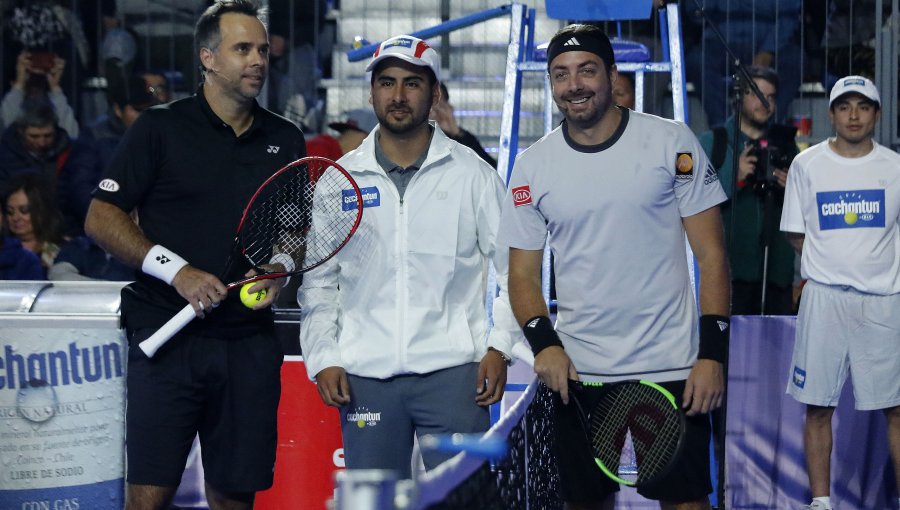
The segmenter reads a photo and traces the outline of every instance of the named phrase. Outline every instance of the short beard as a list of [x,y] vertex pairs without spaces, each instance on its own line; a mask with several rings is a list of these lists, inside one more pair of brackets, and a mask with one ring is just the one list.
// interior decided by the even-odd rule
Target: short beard
[[415,131],[428,122],[428,110],[424,115],[412,116],[406,121],[400,124],[390,119],[390,113],[386,113],[385,115],[375,114],[381,127],[396,135],[404,135]]

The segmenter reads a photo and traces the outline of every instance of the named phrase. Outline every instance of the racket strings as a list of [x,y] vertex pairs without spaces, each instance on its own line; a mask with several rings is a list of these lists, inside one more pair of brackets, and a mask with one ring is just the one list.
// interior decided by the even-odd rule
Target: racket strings
[[[656,477],[667,469],[676,455],[681,432],[681,423],[678,411],[657,389],[641,384],[626,384],[612,387],[600,400],[591,412],[591,440],[595,456],[611,473],[619,473],[625,480],[639,484]],[[634,465],[628,467],[635,472],[620,470],[623,453],[628,438],[630,438],[633,455]]]
[[245,256],[256,265],[266,264],[276,252],[287,254],[294,260],[295,266],[294,272],[300,272],[319,264],[340,249],[353,232],[359,215],[359,209],[356,203],[355,186],[347,175],[325,161],[314,160],[284,169],[274,176],[259,191],[245,214],[245,219],[241,229],[242,245]]

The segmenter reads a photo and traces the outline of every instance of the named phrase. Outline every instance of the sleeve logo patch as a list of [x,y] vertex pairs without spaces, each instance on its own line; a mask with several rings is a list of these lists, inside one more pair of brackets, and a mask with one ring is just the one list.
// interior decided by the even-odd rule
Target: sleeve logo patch
[[111,192],[117,192],[120,188],[119,184],[115,180],[106,178],[102,180],[98,185],[98,188],[104,191]]
[[693,174],[693,158],[691,153],[687,152],[678,152],[676,158],[676,178],[690,178]]
[[805,387],[806,377],[806,371],[795,365],[793,372],[792,379],[793,384],[801,389]]
[[532,203],[532,199],[529,185],[523,185],[525,186],[514,187],[511,191],[514,206],[517,207],[530,204]]

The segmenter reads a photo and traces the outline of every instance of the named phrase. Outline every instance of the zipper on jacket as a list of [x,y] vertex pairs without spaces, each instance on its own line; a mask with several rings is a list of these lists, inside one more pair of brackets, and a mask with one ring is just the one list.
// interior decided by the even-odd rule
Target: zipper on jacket
[[399,338],[398,347],[399,349],[398,356],[401,368],[405,366],[407,361],[406,357],[407,351],[406,347],[407,337],[405,325],[405,307],[408,302],[407,289],[407,257],[405,224],[404,211],[404,201],[402,195],[399,199],[397,222],[398,247],[399,265],[398,286],[397,290],[398,330]]

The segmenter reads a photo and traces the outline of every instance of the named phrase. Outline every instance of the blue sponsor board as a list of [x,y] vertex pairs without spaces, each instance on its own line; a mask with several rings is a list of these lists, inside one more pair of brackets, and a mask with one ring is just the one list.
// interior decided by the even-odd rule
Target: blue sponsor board
[[872,190],[857,190],[822,192],[816,193],[816,199],[820,230],[848,229],[853,228],[883,228],[885,224],[885,193],[883,189],[876,189]]
[[[372,187],[360,188],[364,208],[380,206],[380,193],[377,187]],[[342,192],[342,210],[346,211],[356,209],[356,202],[357,200],[355,191],[352,189],[344,189]]]

